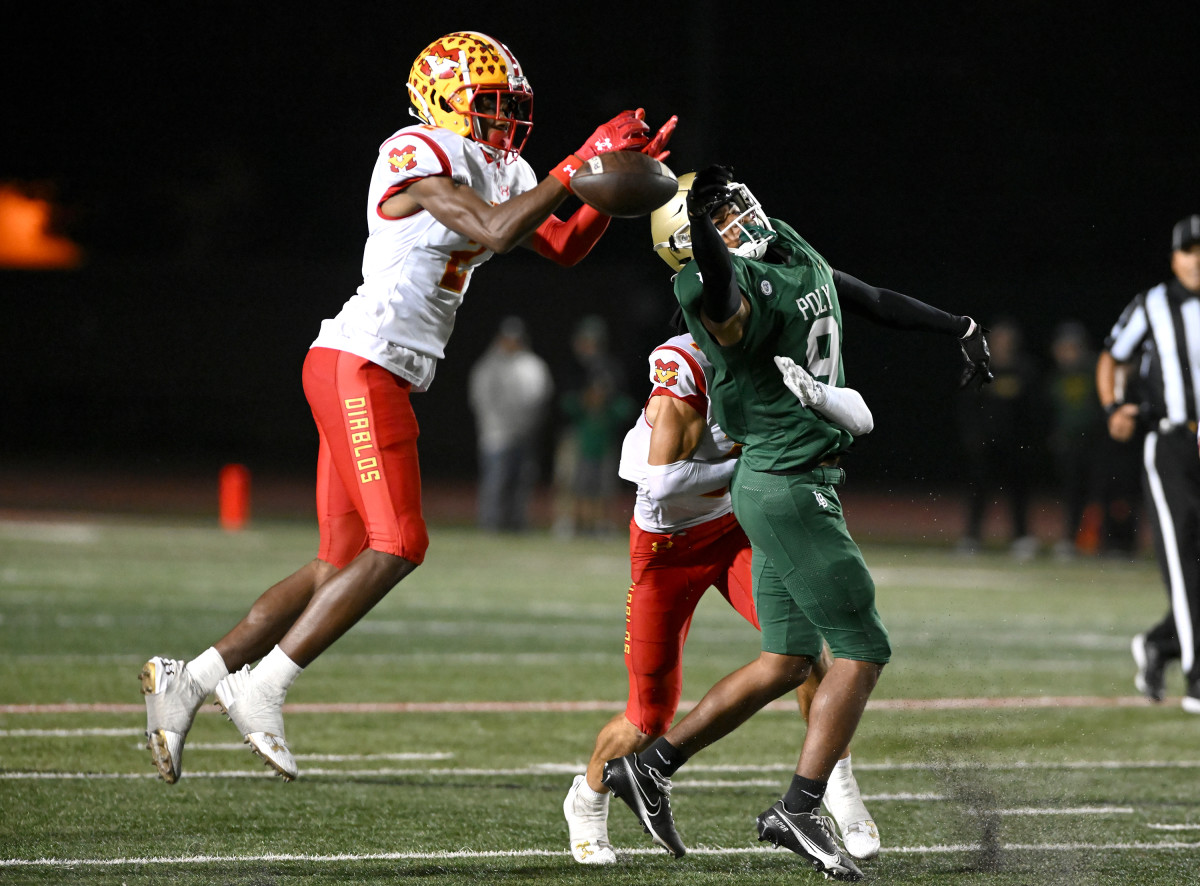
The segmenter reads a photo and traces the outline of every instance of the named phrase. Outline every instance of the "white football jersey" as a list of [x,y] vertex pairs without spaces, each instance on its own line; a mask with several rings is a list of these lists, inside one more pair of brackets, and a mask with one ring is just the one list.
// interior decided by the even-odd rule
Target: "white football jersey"
[[494,159],[477,143],[439,127],[416,125],[401,129],[380,146],[369,188],[367,206],[368,237],[363,256],[361,285],[336,316],[323,322],[313,346],[344,350],[370,360],[412,383],[415,391],[428,389],[453,329],[455,315],[475,269],[494,254],[485,247],[442,225],[424,210],[399,219],[384,217],[379,208],[383,202],[416,180],[442,174],[472,188],[484,201],[496,205],[535,187],[538,179],[522,157],[511,163]]
[[[720,427],[713,413],[708,394],[708,379],[712,366],[688,334],[674,336],[656,348],[649,357],[649,376],[653,386],[650,396],[671,396],[685,401],[706,418],[707,426],[691,459],[699,461],[724,460],[735,444]],[[623,443],[619,469],[621,477],[638,485],[634,513],[635,523],[645,531],[666,534],[705,522],[730,512],[732,507],[728,488],[718,494],[700,494],[672,497],[668,503],[650,497],[647,485],[648,459],[652,428],[644,408],[637,422],[626,435]]]

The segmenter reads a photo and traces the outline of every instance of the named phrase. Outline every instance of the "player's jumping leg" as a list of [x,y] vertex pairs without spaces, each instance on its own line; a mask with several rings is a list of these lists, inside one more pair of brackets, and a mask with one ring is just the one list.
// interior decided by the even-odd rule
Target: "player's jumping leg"
[[210,691],[197,685],[187,671],[185,662],[154,656],[144,665],[139,677],[146,704],[147,716],[146,739],[152,760],[161,778],[168,784],[174,784],[181,775],[183,745],[196,713]]
[[161,778],[170,785],[181,777],[184,742],[200,706],[232,668],[236,669],[265,655],[284,635],[311,599],[317,586],[336,571],[332,565],[315,559],[263,593],[240,622],[222,640],[190,662],[155,656],[143,666],[139,678],[147,709],[147,746]]
[[348,630],[418,564],[396,556],[368,549],[319,588],[306,608],[277,646],[252,670],[246,667],[222,680],[216,687],[217,702],[256,754],[286,780],[293,780],[299,771],[285,739],[282,709],[287,690],[303,668]]
[[[878,856],[881,843],[878,828],[862,800],[860,790],[851,768],[851,753],[848,747],[839,759],[830,777],[823,802],[826,809],[833,818],[847,852],[858,859],[868,860]],[[832,665],[833,659],[826,645],[807,680],[797,690],[797,696],[802,715],[807,723],[813,699],[821,680]]]

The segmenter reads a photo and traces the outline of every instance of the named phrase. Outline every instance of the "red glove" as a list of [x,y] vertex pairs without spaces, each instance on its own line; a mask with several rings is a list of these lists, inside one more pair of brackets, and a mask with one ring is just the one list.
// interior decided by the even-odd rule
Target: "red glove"
[[570,179],[585,162],[598,155],[614,151],[628,150],[641,151],[651,142],[648,136],[649,128],[644,121],[644,108],[633,111],[624,111],[598,128],[579,150],[558,164],[550,173],[570,191]]
[[651,141],[641,151],[663,162],[671,152],[664,150],[672,135],[677,124],[677,115],[672,115],[660,129]]
[[574,153],[584,162],[599,154],[622,150],[640,150],[650,141],[647,135],[649,128],[644,121],[644,109],[639,108],[635,111],[624,111],[598,128],[583,146]]

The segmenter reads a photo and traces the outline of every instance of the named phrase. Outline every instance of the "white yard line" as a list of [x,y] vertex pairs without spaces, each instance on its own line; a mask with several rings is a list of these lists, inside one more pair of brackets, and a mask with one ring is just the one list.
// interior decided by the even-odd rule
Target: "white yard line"
[[[570,858],[569,853],[562,850],[522,849],[524,850],[416,852],[317,855],[301,854],[209,855],[70,859],[66,858],[0,859],[0,867],[100,867],[215,864],[264,862],[343,863],[347,862],[464,860],[510,858]],[[1122,843],[1004,844],[1002,849],[1030,852],[1126,851],[1171,851],[1200,849],[1200,843],[1174,842],[1149,843],[1130,842]],[[912,855],[969,853],[978,851],[979,846],[968,844],[895,847],[883,848],[882,854]],[[779,851],[771,848],[749,847],[704,847],[689,849],[689,854],[700,856],[764,855]],[[657,848],[621,849],[620,855],[641,856],[662,855],[662,850]]]
[[[622,711],[625,707],[625,701],[585,700],[581,701],[464,701],[324,703],[289,703],[284,705],[284,713],[305,714],[353,713],[358,714],[385,713],[502,713]],[[1140,696],[1030,696],[1026,697],[994,697],[870,700],[866,708],[870,711],[1081,708],[1148,707],[1153,703]],[[144,713],[144,704],[114,703],[53,703],[49,704],[0,704],[0,714],[67,714],[100,713],[123,714]],[[764,710],[794,712],[797,704],[791,698],[771,702]],[[690,710],[697,701],[682,701],[680,711]],[[201,713],[217,714],[214,706],[201,707]]]
[[[584,763],[546,763],[514,768],[417,768],[367,768],[355,769],[304,767],[300,777],[383,777],[406,776],[439,777],[526,777],[579,774],[585,769]],[[1200,761],[1165,762],[1109,761],[1103,765],[1072,762],[1060,764],[1026,764],[1021,762],[983,766],[976,764],[958,764],[952,767],[902,764],[878,764],[871,767],[855,765],[857,770],[888,771],[908,771],[916,769],[985,768],[994,770],[1075,768],[1140,769],[1149,767],[1190,769],[1200,766]],[[692,779],[694,775],[702,773],[735,773],[790,772],[794,767],[786,765],[707,766],[692,763],[685,775],[674,779],[673,786],[677,789],[760,787],[780,785],[779,779]],[[48,780],[157,778],[154,772],[8,771],[0,773],[0,780]],[[274,777],[268,770],[191,770],[186,772],[187,778],[215,778]],[[314,755],[310,758],[301,755],[298,759],[338,760],[355,761],[365,759],[443,759],[436,754],[355,755]],[[945,799],[940,794],[877,794],[875,800],[930,800]],[[1125,807],[1092,807],[1109,811],[1124,811]],[[235,745],[230,748],[245,754],[245,745]]]

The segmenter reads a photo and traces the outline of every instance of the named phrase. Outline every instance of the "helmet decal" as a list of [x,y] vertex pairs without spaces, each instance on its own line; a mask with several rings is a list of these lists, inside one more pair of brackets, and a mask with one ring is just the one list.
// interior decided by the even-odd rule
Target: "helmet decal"
[[417,56],[410,71],[407,88],[413,106],[412,113],[427,124],[445,128],[479,143],[492,155],[503,155],[510,161],[518,157],[532,128],[532,91],[517,59],[503,43],[478,32],[454,32],[434,41]]

